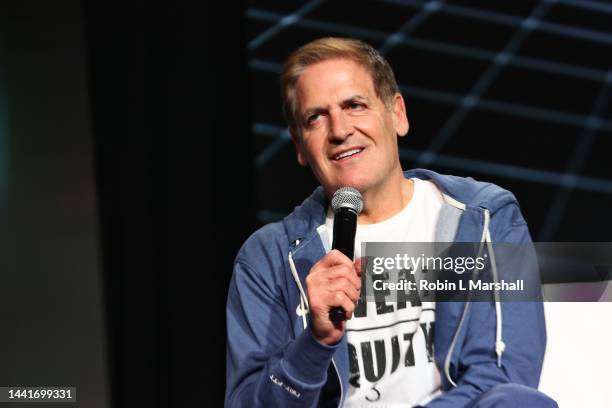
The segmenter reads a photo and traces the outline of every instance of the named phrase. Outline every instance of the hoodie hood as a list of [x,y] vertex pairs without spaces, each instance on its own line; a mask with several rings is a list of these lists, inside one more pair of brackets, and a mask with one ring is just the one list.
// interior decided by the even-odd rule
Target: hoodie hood
[[[403,172],[406,178],[418,178],[424,180],[431,180],[446,197],[447,201],[454,201],[453,205],[465,208],[480,209],[488,209],[492,216],[500,208],[511,203],[516,203],[516,199],[513,194],[491,183],[475,181],[473,178],[439,174],[433,171],[425,169],[414,169]],[[307,199],[282,221],[284,225],[291,245],[297,240],[303,240],[315,232],[317,227],[325,223],[325,217],[328,201],[322,187],[318,187]]]

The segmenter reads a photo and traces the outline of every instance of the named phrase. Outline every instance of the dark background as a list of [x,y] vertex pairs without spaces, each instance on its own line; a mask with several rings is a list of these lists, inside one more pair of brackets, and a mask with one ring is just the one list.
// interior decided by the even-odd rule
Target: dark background
[[419,167],[495,182],[516,193],[535,241],[609,241],[612,176],[610,157],[612,145],[612,4],[588,1],[524,2],[472,0],[440,2],[414,0],[360,1],[261,1],[200,4],[193,2],[96,2],[27,0],[0,4],[0,275],[3,279],[0,308],[3,331],[0,344],[5,356],[0,373],[0,385],[76,385],[79,406],[97,407],[222,405],[225,376],[224,304],[234,255],[245,238],[261,224],[282,218],[317,186],[309,171],[298,166],[282,120],[277,76],[280,65],[293,48],[322,35],[352,36],[366,40],[384,52],[394,68],[406,101],[412,130],[400,143],[404,168]]
[[[352,36],[366,40],[382,51],[392,65],[406,101],[411,129],[407,137],[400,140],[403,168],[427,167],[440,172],[468,176],[496,183],[512,191],[518,198],[534,239],[542,241],[609,241],[610,217],[605,214],[612,203],[611,167],[609,159],[612,148],[612,3],[565,1],[556,2],[463,0],[430,2],[417,0],[337,1],[303,2],[253,1],[246,13],[250,76],[258,175],[258,218],[260,222],[278,219],[291,210],[316,184],[309,172],[291,164],[295,155],[283,126],[279,96],[277,76],[281,64],[290,51],[309,40],[326,35]],[[268,182],[279,174],[293,182]]]

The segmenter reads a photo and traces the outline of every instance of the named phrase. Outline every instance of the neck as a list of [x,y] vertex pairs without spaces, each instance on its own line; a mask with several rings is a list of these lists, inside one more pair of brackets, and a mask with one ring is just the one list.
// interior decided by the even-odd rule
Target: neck
[[358,219],[358,224],[371,224],[383,221],[395,215],[404,209],[412,199],[414,188],[412,181],[404,178],[403,174],[400,169],[398,174],[378,188],[374,188],[362,193],[364,201],[364,208]]

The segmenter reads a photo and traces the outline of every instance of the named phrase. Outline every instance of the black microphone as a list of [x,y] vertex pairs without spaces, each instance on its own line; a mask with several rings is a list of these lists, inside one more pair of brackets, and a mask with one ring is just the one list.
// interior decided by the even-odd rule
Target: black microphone
[[[354,251],[355,237],[357,225],[357,218],[363,208],[363,199],[359,191],[351,187],[342,187],[335,192],[332,198],[332,208],[334,212],[334,218],[332,248],[340,251],[350,259],[353,260],[354,256]],[[334,324],[338,324],[346,319],[346,313],[342,307],[336,307],[329,311],[329,318]]]

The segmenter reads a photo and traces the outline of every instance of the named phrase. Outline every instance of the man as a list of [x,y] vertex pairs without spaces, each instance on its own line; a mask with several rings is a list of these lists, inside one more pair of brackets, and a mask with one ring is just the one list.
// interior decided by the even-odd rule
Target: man
[[[493,185],[418,169],[403,173],[400,165],[397,138],[405,136],[409,128],[405,106],[389,64],[376,50],[359,40],[326,37],[312,42],[295,51],[286,62],[281,77],[283,104],[300,165],[309,166],[322,186],[282,221],[265,226],[248,239],[237,256],[227,304],[228,344],[226,406],[423,406],[432,407],[495,406],[555,407],[556,403],[536,390],[545,346],[544,312],[540,303],[459,302],[413,303],[407,306],[367,304],[366,308],[355,309],[361,290],[361,264],[328,247],[334,220],[328,208],[330,198],[339,187],[350,186],[362,192],[364,207],[358,221],[356,248],[360,242],[385,241],[409,242],[458,241],[491,243],[495,242],[530,242],[528,230],[513,194]],[[331,309],[342,306],[349,320],[334,325],[328,316]],[[497,266],[502,277],[507,272],[504,259]]]

